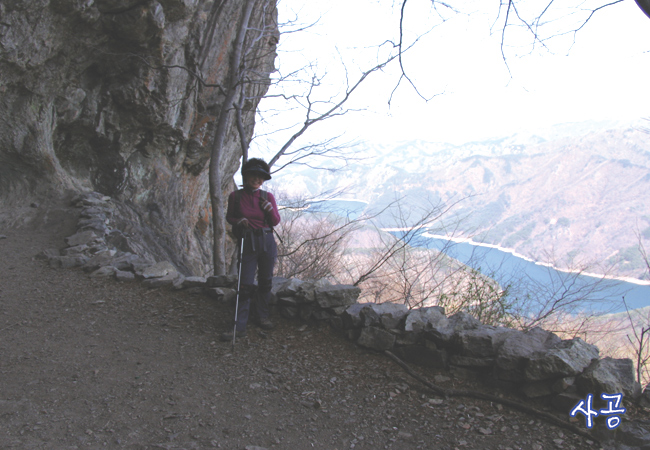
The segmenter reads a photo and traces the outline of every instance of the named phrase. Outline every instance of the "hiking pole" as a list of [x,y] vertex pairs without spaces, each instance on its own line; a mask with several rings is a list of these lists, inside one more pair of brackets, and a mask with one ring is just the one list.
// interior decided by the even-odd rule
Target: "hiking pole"
[[245,238],[246,233],[244,232],[243,237],[242,235],[239,251],[238,266],[239,264],[238,273],[237,291],[236,298],[236,306],[235,310],[233,334],[232,347],[232,351],[234,352],[235,343],[236,335],[236,330],[238,314],[238,307],[240,295],[241,283],[242,262]]
[[282,245],[283,243],[284,245],[284,243],[281,237],[277,231],[276,232],[275,228],[272,228],[273,231],[280,241]]

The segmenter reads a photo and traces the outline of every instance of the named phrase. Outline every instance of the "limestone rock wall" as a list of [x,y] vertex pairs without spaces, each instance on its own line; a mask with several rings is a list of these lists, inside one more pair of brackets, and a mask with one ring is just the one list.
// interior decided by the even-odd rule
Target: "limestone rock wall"
[[[70,192],[95,191],[111,197],[117,206],[113,218],[121,230],[141,243],[154,260],[171,260],[182,273],[204,274],[209,270],[211,235],[207,169],[212,132],[223,98],[217,85],[223,85],[229,70],[229,59],[243,2],[233,0],[5,0],[0,3],[0,203],[4,206],[21,206],[33,198]],[[252,26],[266,32],[253,42],[248,56],[263,77],[252,96],[257,97],[266,89],[264,80],[273,69],[277,39],[275,0],[256,0]],[[236,127],[231,124],[223,157],[224,193],[232,189],[232,174],[237,171],[241,151]],[[245,104],[246,133],[252,135],[257,100]]]

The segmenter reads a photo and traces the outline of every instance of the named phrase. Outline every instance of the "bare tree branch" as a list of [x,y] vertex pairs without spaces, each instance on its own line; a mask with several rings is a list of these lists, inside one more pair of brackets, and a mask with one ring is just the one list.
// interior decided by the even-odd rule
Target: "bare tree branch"
[[[300,130],[293,134],[270,161],[268,166],[273,166],[277,161],[291,146],[302,135],[313,125],[320,122],[337,115],[341,114],[340,110],[344,104],[348,101],[353,93],[363,82],[369,75],[381,69],[394,60],[396,56],[391,57],[368,70],[362,73],[362,74],[352,87],[347,89],[342,99],[340,100],[329,109],[323,113],[312,118],[311,115],[313,104],[309,103],[307,108],[305,121]],[[317,84],[312,82],[307,98],[309,102],[310,95]]]

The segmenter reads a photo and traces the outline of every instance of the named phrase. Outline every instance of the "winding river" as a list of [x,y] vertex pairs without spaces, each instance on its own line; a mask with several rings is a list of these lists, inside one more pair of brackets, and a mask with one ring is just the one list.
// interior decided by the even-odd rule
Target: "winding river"
[[[634,309],[650,306],[650,284],[637,280],[607,278],[594,274],[565,272],[494,246],[447,238],[428,233],[423,229],[412,242],[417,246],[437,249],[475,269],[480,268],[481,272],[492,277],[503,286],[510,284],[517,290],[512,293],[519,296],[534,296],[542,292],[547,296],[571,295],[581,299],[579,310],[591,310],[603,313],[624,312],[625,308]],[[330,212],[353,219],[357,218],[366,207],[367,203],[354,200],[329,199],[312,205],[312,211]],[[388,229],[395,235],[399,237],[403,231]]]

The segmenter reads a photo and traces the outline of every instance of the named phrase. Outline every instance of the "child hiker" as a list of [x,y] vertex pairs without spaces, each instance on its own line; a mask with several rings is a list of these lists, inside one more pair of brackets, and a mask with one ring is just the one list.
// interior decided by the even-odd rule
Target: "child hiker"
[[[243,188],[233,192],[229,195],[226,219],[232,226],[235,235],[244,241],[240,263],[241,267],[240,291],[235,332],[235,337],[245,337],[249,315],[253,314],[260,328],[268,330],[274,327],[269,318],[269,304],[274,265],[277,257],[277,248],[272,229],[280,222],[280,217],[274,196],[270,193],[260,189],[264,182],[271,179],[270,168],[264,160],[257,158],[251,158],[242,165]],[[228,341],[233,339],[233,331],[221,334],[221,340]],[[257,293],[254,284],[256,271],[257,273]]]

